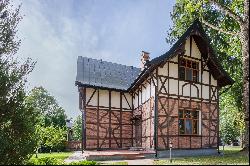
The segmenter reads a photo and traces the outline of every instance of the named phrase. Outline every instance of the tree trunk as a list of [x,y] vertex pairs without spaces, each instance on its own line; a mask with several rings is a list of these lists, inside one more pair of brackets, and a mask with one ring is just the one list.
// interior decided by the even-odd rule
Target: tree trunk
[[245,150],[248,151],[249,151],[249,28],[248,24],[241,27],[241,40],[242,48],[243,66],[243,109],[245,113],[245,133],[243,145]]

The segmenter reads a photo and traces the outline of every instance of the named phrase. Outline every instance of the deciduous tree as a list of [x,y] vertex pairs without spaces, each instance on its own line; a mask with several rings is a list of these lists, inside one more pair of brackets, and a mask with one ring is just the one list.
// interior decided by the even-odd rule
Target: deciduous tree
[[[212,40],[211,43],[217,50],[219,57],[217,57],[225,68],[230,74],[236,82],[227,93],[222,95],[230,95],[237,104],[237,109],[244,112],[245,116],[245,136],[244,147],[248,152],[249,146],[249,0],[177,0],[173,12],[171,16],[174,23],[168,34],[167,42],[171,43],[180,36],[195,19],[201,19],[207,33]],[[223,101],[223,96],[221,96],[222,103]]]

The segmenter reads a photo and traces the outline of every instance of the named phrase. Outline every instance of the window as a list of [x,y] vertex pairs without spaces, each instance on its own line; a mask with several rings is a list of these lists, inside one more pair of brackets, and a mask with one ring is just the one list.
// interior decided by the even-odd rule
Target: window
[[186,109],[180,109],[179,112],[179,134],[196,135],[198,135],[199,131],[198,132],[199,120],[199,111]]
[[189,60],[182,58],[180,59],[179,76],[181,80],[186,80],[198,82],[198,71],[199,71],[198,69],[199,63],[194,61]]

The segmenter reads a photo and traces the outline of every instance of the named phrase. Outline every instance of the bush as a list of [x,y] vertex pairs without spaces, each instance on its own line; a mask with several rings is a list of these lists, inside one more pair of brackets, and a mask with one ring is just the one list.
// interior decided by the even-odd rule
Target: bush
[[72,162],[68,165],[99,165],[96,161],[92,161],[82,160],[84,161],[74,162]]
[[61,165],[62,163],[61,161],[56,159],[52,157],[43,157],[41,158],[33,159],[27,162],[26,165]]

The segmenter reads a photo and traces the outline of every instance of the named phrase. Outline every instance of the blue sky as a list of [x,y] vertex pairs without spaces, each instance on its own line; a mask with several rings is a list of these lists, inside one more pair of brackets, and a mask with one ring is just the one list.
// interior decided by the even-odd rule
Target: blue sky
[[149,52],[151,58],[159,56],[167,51],[171,47],[164,41],[167,36],[167,31],[172,24],[170,17],[175,0],[16,0],[14,5],[22,3],[21,12],[24,17],[19,26],[18,37],[23,40],[17,56],[24,58],[29,57],[38,62],[37,63],[34,70],[28,77],[29,82],[27,86],[30,89],[36,86],[43,86],[55,97],[61,106],[65,109],[68,116],[73,118],[80,114],[78,107],[78,95],[77,88],[74,84],[76,75],[76,64],[78,56],[82,56],[94,58],[126,65],[139,67],[140,55],[142,50]]

